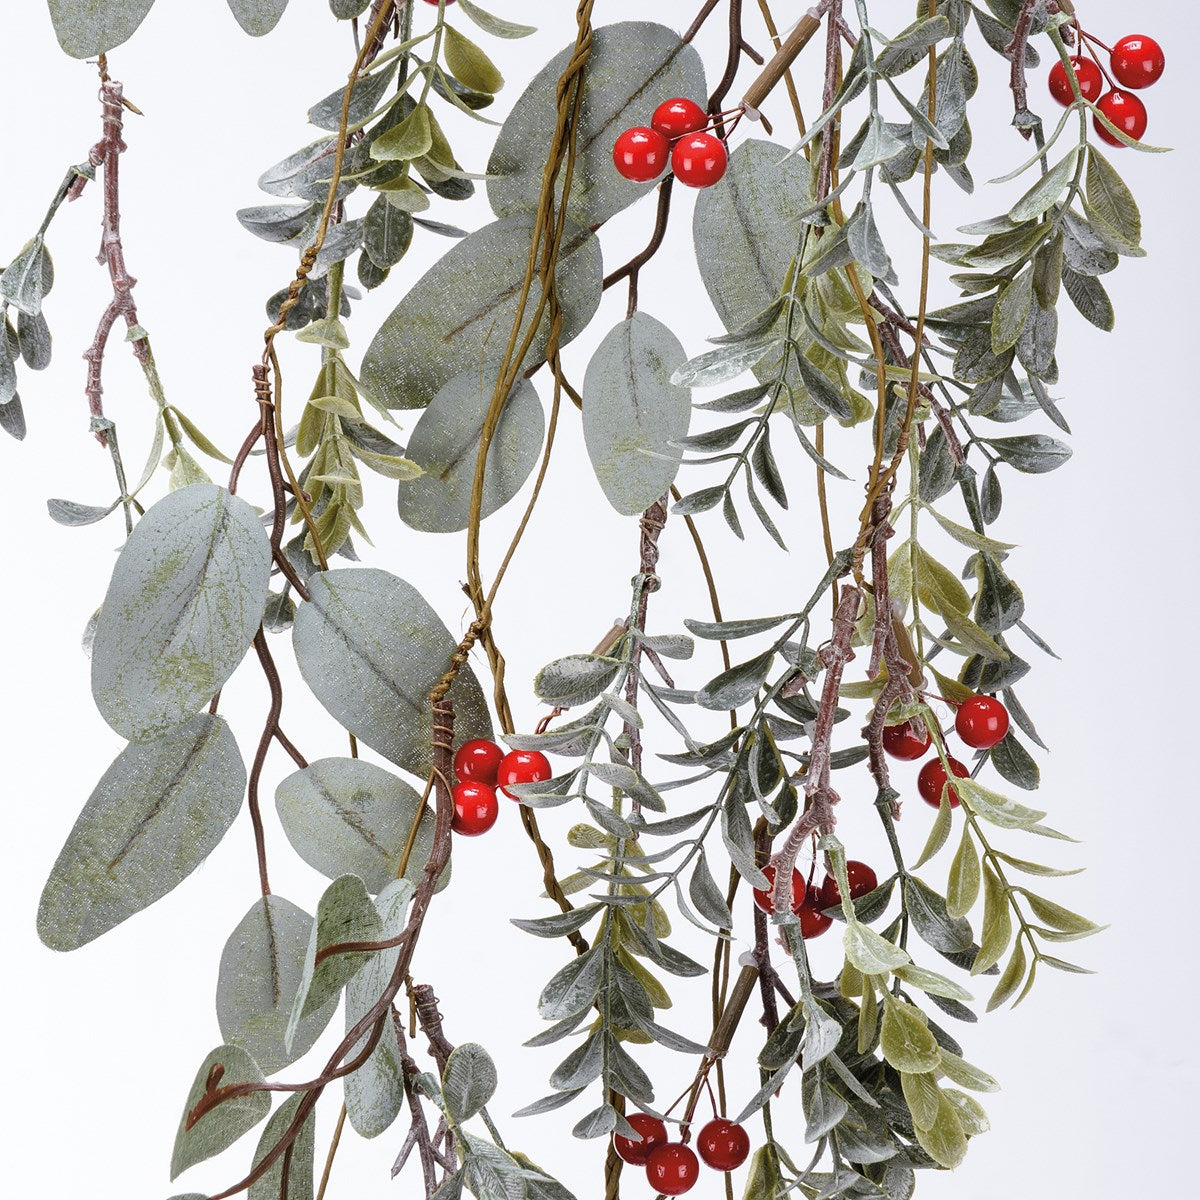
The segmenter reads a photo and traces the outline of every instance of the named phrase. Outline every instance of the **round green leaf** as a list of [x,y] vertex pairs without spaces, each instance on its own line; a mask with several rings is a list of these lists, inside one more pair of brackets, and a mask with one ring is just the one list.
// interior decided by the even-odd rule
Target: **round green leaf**
[[53,867],[42,894],[37,921],[39,936],[51,949],[70,950],[86,944],[167,894],[200,865],[218,844],[240,810],[247,775],[233,735],[222,718],[203,713],[155,742],[129,745],[108,768],[83,809]]
[[[424,474],[399,484],[398,503],[400,518],[413,529],[442,533],[466,529],[482,427],[493,393],[494,370],[469,372],[450,381],[435,396],[417,422],[408,444],[406,456],[421,467]],[[488,451],[481,512],[485,518],[510,501],[522,487],[538,461],[544,434],[544,413],[532,383],[522,379],[508,397]]]
[[135,527],[119,557],[98,619],[92,656],[92,690],[99,711],[116,731],[131,741],[148,741],[185,721],[223,686],[245,655],[262,620],[268,593],[271,552],[261,521],[249,504],[214,484],[200,483],[175,491],[154,505]]
[[48,0],[50,12],[56,36],[63,50],[76,59],[86,59],[108,51],[126,41],[137,29],[154,4],[154,0],[121,0],[120,4],[108,0]]

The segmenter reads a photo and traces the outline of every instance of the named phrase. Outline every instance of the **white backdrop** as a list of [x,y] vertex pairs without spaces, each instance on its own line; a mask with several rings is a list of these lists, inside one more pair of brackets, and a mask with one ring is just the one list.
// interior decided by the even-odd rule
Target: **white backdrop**
[[[1025,1005],[959,1029],[969,1058],[1000,1076],[1005,1090],[986,1100],[993,1124],[957,1175],[922,1178],[922,1195],[970,1200],[1170,1189],[1192,1132],[1190,1082],[1199,1066],[1190,1032],[1189,877],[1198,828],[1184,752],[1193,743],[1190,646],[1176,635],[1195,623],[1194,450],[1200,430],[1187,366],[1194,339],[1191,247],[1194,107],[1183,50],[1198,33],[1195,6],[1175,0],[1139,9],[1168,52],[1167,77],[1147,98],[1151,141],[1178,147],[1166,157],[1113,152],[1142,205],[1148,259],[1125,262],[1111,280],[1119,331],[1109,338],[1067,313],[1060,345],[1063,407],[1074,428],[1075,459],[1051,477],[1011,476],[998,535],[1019,544],[1010,566],[1026,594],[1030,622],[1058,649],[1061,663],[1037,655],[1023,695],[1050,745],[1039,802],[1084,844],[1056,852],[1091,869],[1052,894],[1113,927],[1074,953],[1100,973],[1086,978],[1046,973]],[[79,807],[120,743],[93,709],[78,635],[101,597],[121,535],[117,521],[83,530],[60,529],[45,514],[47,496],[106,503],[111,489],[109,460],[86,433],[81,353],[107,295],[105,273],[94,264],[99,199],[93,189],[59,216],[50,237],[59,279],[46,308],[57,340],[51,370],[22,381],[30,433],[23,445],[0,439],[9,568],[0,595],[7,864],[0,880],[9,929],[4,998],[6,1191],[144,1200],[225,1185],[244,1172],[244,1147],[169,1186],[166,1169],[178,1114],[196,1065],[219,1038],[211,1003],[220,946],[255,894],[252,842],[245,814],[210,860],[168,899],[72,956],[55,955],[37,942],[33,921],[42,881]],[[111,55],[111,69],[147,116],[129,119],[123,171],[127,255],[169,395],[226,448],[237,444],[253,415],[248,367],[259,351],[264,299],[289,279],[292,255],[242,233],[233,211],[261,201],[254,182],[260,170],[308,140],[303,112],[342,80],[351,51],[320,0],[296,0],[270,39],[244,38],[219,0],[161,0],[133,42]],[[517,1048],[540,1028],[533,1001],[565,950],[515,932],[506,917],[543,913],[536,861],[511,812],[490,837],[456,846],[455,884],[434,907],[415,972],[437,986],[451,1039],[484,1041],[501,1066],[498,1118],[542,1094],[557,1051]],[[527,684],[533,669],[559,654],[589,648],[623,609],[635,559],[635,524],[609,513],[586,465],[573,411],[567,410],[546,492],[496,615],[518,718],[528,726],[539,716]],[[67,164],[82,160],[98,132],[94,70],[60,55],[42,3],[5,6],[0,45],[0,95],[8,131],[0,257],[7,261],[34,229]],[[796,500],[782,527],[797,556],[787,560],[760,535],[744,548],[706,519],[728,615],[784,611],[820,575],[807,460],[788,455]],[[457,629],[464,623],[462,541],[414,534],[397,526],[390,487],[371,483],[369,560],[412,579]],[[688,212],[680,202],[668,244],[642,280],[642,306],[673,324],[693,354],[718,327],[688,264]],[[570,1141],[574,1108],[530,1126],[504,1119],[507,1136],[588,1198],[596,1193],[601,1146]],[[571,36],[575,4],[508,0],[492,7],[542,27],[528,42],[490,44],[512,91]],[[1026,148],[1010,129],[1003,65],[981,49],[985,83],[972,109],[981,180],[1016,165]],[[412,1183],[389,1187],[386,1169],[402,1136],[402,1122],[376,1142],[346,1141],[329,1196],[411,1195]],[[652,602],[659,630],[706,611],[693,555],[681,525],[663,534],[665,590]],[[111,349],[107,393],[131,465],[144,453],[151,406],[119,340]],[[312,910],[322,882],[287,853],[268,798],[287,762],[272,757],[265,791],[274,888]],[[293,686],[285,725],[310,758],[342,751],[325,713]],[[842,803],[843,835],[855,856],[883,861],[886,851],[863,784]],[[249,757],[267,698],[252,670],[228,687],[224,705]],[[605,228],[605,262],[618,263],[643,244],[654,215],[647,200]],[[1002,193],[968,202],[940,176],[934,205],[939,232],[1000,210]],[[393,299],[446,245],[422,234],[384,292]],[[707,981],[685,987],[670,1022],[695,1034],[706,1027]],[[1078,6],[1104,40],[1126,33],[1127,4],[1091,0]],[[566,357],[576,380],[601,333],[623,314],[619,295]],[[694,1064],[671,1055],[651,1056],[661,1099],[683,1088]],[[314,372],[315,350],[289,343],[285,352],[293,407]],[[452,120],[459,159],[482,170],[488,129]],[[386,310],[389,300],[362,305],[351,329],[355,359]],[[431,216],[472,227],[488,219],[479,198],[465,206],[439,205]],[[598,0],[598,23],[649,15],[635,0]],[[930,811],[913,803],[901,833],[911,853],[923,842]],[[508,511],[485,525],[485,557],[494,562],[513,519]],[[700,44],[714,79],[724,60],[718,16]],[[693,1],[655,5],[655,18],[686,25]],[[847,530],[859,494],[834,496],[841,530]],[[572,815],[557,811],[544,824],[559,844]],[[915,250],[913,231],[900,217],[886,232]],[[840,435],[831,454],[853,463],[863,454]],[[819,53],[812,49],[799,67],[812,89]],[[751,1087],[744,1071],[731,1083],[736,1109]],[[747,1027],[735,1046],[749,1060],[758,1031]],[[711,657],[692,668],[693,685],[716,671]],[[711,1174],[693,1194],[704,1200],[720,1192]],[[786,129],[786,108],[775,99],[767,111]],[[752,41],[766,44],[748,3]],[[781,22],[804,6],[776,4]]]

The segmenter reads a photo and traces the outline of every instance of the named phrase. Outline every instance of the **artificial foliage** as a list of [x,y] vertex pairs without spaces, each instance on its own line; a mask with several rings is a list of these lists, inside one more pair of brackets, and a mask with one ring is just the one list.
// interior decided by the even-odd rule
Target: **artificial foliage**
[[[1046,971],[1083,972],[1067,947],[1098,926],[1041,893],[1066,836],[1020,794],[1038,788],[1041,737],[1022,700],[1025,677],[1050,649],[1032,622],[1004,540],[1003,495],[1069,459],[1055,342],[1062,305],[1111,330],[1115,312],[1103,277],[1142,251],[1139,212],[1114,160],[1149,147],[1143,91],[1163,73],[1162,49],[1139,33],[1106,46],[1070,0],[821,1],[788,30],[772,0],[709,0],[682,18],[606,24],[603,0],[578,0],[576,40],[534,70],[519,48],[539,5],[510,3],[496,16],[470,0],[330,0],[330,57],[342,54],[348,82],[308,110],[316,139],[262,171],[260,201],[237,213],[246,233],[278,244],[287,284],[265,301],[268,325],[245,392],[245,441],[221,450],[204,434],[202,402],[169,399],[140,316],[120,230],[121,156],[138,152],[114,49],[135,33],[154,0],[49,0],[62,49],[99,70],[98,140],[54,191],[43,222],[0,274],[0,426],[20,440],[34,373],[49,363],[53,225],[69,200],[97,204],[112,295],[83,358],[91,431],[114,467],[112,503],[48,502],[61,525],[123,524],[124,546],[85,639],[97,709],[128,745],[102,775],[48,872],[37,931],[56,952],[86,945],[172,891],[248,811],[259,864],[253,899],[221,955],[215,1005],[222,1041],[176,1089],[180,1115],[170,1179],[237,1143],[246,1168],[209,1198],[322,1200],[341,1136],[393,1137],[403,1194],[437,1200],[679,1195],[713,1172],[726,1197],[911,1197],[925,1172],[956,1169],[988,1126],[989,1063],[973,1063],[972,1026],[984,1011],[1023,1001]],[[561,964],[540,990],[532,1046],[556,1045],[562,1059],[516,1117],[488,1110],[498,1080],[483,1028],[444,1028],[438,1008],[438,952],[420,938],[431,905],[453,904],[454,846],[518,812],[545,892],[541,911],[512,911],[514,939],[553,938]],[[493,606],[532,520],[559,426],[578,420],[594,476],[578,505],[609,505],[627,519],[632,580],[625,619],[529,677],[507,670]],[[693,188],[696,265],[719,321],[698,356],[664,320],[673,299],[638,286],[678,212],[681,187]],[[407,528],[452,537],[465,553],[469,620],[437,611],[369,545],[369,528],[398,518]],[[722,522],[798,585],[775,610],[724,615],[704,535]],[[149,461],[130,471],[103,395],[104,366],[122,338],[143,370],[154,412]],[[555,1180],[523,1153],[541,1114],[570,1105],[577,1138],[608,1140],[603,1176]],[[272,891],[263,828],[264,770],[279,757],[292,763],[273,796],[291,851],[330,882],[302,906]],[[279,657],[293,655],[316,708],[347,734],[342,755],[310,761],[283,729]],[[656,601],[663,531],[695,546],[713,611],[674,614]],[[973,150],[971,103],[984,55],[1007,59],[1013,131]],[[869,789],[894,861],[866,863],[838,836],[839,799]],[[442,125],[450,110],[485,119],[499,90],[515,91],[487,162],[460,161]],[[233,729],[221,713],[222,689],[257,673],[271,696],[260,727]],[[585,365],[562,357],[613,287],[629,302]],[[524,514],[496,573],[480,565],[480,523],[507,504]],[[604,225],[634,204],[645,217],[646,247],[627,263],[610,262]],[[780,514],[802,510],[823,530],[823,561],[789,558]],[[649,1043],[674,1051],[688,1084],[675,1104],[638,1060]],[[288,0],[228,0],[243,30],[268,35]],[[745,1095],[725,1085],[726,1056],[739,1029],[761,1085]],[[677,1029],[667,1010],[688,989],[712,991],[712,1023]],[[938,220],[939,189],[970,193],[978,219],[955,232]],[[879,213],[902,213],[915,275],[899,277]],[[469,232],[454,225],[454,204],[484,188],[495,219]],[[806,948],[818,936],[842,943],[840,970],[818,979]],[[705,62],[692,42],[707,21],[728,24],[727,54]],[[564,845],[543,838],[537,814],[566,805],[575,820]],[[361,327],[355,304],[378,288],[394,306],[378,328]],[[364,472],[394,481],[396,512],[366,506]],[[903,815],[928,826],[924,850],[906,859],[895,829]],[[862,495],[858,520],[840,527],[827,500],[834,487]],[[993,213],[987,176],[1024,181],[1015,204]],[[405,264],[415,239],[446,246],[421,277]],[[316,1106],[341,1108],[333,1145],[316,1145]],[[891,762],[922,761],[913,796],[892,786]],[[699,959],[675,944],[680,921],[701,930],[710,951]],[[536,728],[514,728],[514,693],[545,707]],[[775,449],[795,438],[805,475],[782,469]],[[326,1064],[308,1080],[289,1068],[315,1046]],[[939,855],[950,864],[944,890],[920,874]],[[932,308],[935,274],[960,297]],[[833,459],[825,432],[853,430]],[[754,948],[735,961],[732,933]]]

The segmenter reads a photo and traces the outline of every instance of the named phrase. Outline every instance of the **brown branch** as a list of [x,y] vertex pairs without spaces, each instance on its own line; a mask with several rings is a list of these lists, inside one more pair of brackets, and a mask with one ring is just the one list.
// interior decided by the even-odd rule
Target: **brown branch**
[[1014,125],[1026,140],[1031,136],[1033,126],[1039,122],[1028,108],[1028,88],[1026,76],[1026,58],[1033,17],[1040,0],[1023,0],[1014,28],[1013,37],[1004,50],[1004,54],[1010,61],[1010,87],[1014,101]]

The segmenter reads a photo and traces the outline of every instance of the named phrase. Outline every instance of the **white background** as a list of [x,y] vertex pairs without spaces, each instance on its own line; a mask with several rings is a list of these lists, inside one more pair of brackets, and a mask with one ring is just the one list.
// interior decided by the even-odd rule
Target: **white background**
[[[1007,499],[997,535],[1019,544],[1009,566],[1026,593],[1030,622],[1058,649],[1061,663],[1037,654],[1023,696],[1051,747],[1038,802],[1083,845],[1006,843],[1011,849],[1090,867],[1052,894],[1113,928],[1069,952],[1099,971],[1093,978],[1045,974],[1027,1004],[957,1029],[971,1059],[1002,1078],[1003,1092],[985,1099],[994,1125],[955,1176],[922,1178],[922,1195],[970,1200],[1113,1193],[1173,1194],[1192,1133],[1191,889],[1197,825],[1187,763],[1195,739],[1191,639],[1195,613],[1193,320],[1193,91],[1186,56],[1197,32],[1195,6],[1174,1],[1136,9],[1168,51],[1167,77],[1149,94],[1150,141],[1177,147],[1171,156],[1112,153],[1141,202],[1149,258],[1125,262],[1108,281],[1118,310],[1117,335],[1103,336],[1064,307],[1059,394],[1074,430],[1075,459],[1051,477],[1005,476]],[[0,883],[7,920],[4,1122],[6,1192],[149,1200],[183,1190],[219,1190],[244,1172],[246,1147],[169,1186],[166,1168],[179,1109],[197,1063],[219,1039],[211,999],[222,942],[255,895],[253,846],[245,814],[203,868],[158,906],[69,957],[42,948],[33,931],[38,892],[65,834],[119,741],[93,710],[79,634],[101,597],[121,536],[117,520],[83,530],[60,529],[45,514],[47,496],[98,504],[112,498],[109,460],[86,433],[81,354],[106,297],[106,275],[94,262],[99,196],[93,189],[59,216],[50,236],[59,278],[46,309],[57,340],[51,370],[21,382],[30,429],[24,444],[1,440],[7,568],[0,598],[6,859]],[[287,282],[294,259],[242,232],[233,211],[258,201],[256,175],[308,138],[303,112],[342,80],[353,49],[319,0],[297,0],[268,40],[244,38],[219,0],[161,0],[132,43],[111,55],[111,68],[147,116],[129,119],[123,171],[127,255],[169,395],[225,447],[235,447],[254,417],[248,369],[260,350],[264,298]],[[535,995],[566,954],[565,944],[537,942],[507,926],[508,916],[544,914],[536,860],[511,811],[487,839],[456,845],[456,878],[429,920],[414,973],[436,984],[452,1040],[482,1040],[499,1061],[503,1085],[493,1108],[509,1138],[589,1199],[598,1194],[600,1145],[571,1142],[578,1107],[523,1125],[506,1115],[541,1094],[562,1047],[527,1052],[518,1044],[539,1030]],[[558,654],[588,649],[623,609],[635,558],[635,524],[609,513],[586,465],[573,409],[567,408],[546,492],[496,615],[518,720],[536,721],[530,672]],[[7,124],[1,258],[12,257],[35,227],[66,166],[83,158],[98,132],[94,70],[60,54],[42,4],[6,5],[0,49],[0,97]],[[791,609],[820,573],[808,462],[786,455],[795,503],[781,524],[796,556],[787,559],[758,534],[743,548],[705,519],[727,614],[748,616]],[[462,539],[419,536],[397,525],[389,487],[372,483],[366,519],[377,543],[367,559],[415,581],[456,631],[464,624]],[[717,328],[690,265],[687,213],[680,193],[669,244],[642,279],[642,306],[674,327],[694,354]],[[985,80],[972,110],[980,182],[1025,158],[1026,147],[1010,128],[1004,65],[980,47]],[[512,84],[498,107],[503,112],[530,73],[572,36],[574,4],[509,2],[494,7],[542,27],[528,42],[488,44]],[[413,1195],[416,1183],[388,1184],[387,1167],[403,1135],[403,1121],[371,1145],[348,1138],[336,1165],[330,1197]],[[694,558],[681,524],[663,534],[665,590],[652,603],[654,629],[706,614]],[[134,471],[147,447],[150,404],[119,340],[111,349],[106,398]],[[272,756],[265,791],[274,888],[312,910],[322,881],[290,855],[268,801],[286,761]],[[352,325],[353,363],[391,302],[447,244],[421,233],[409,257]],[[854,857],[887,861],[865,780],[845,788],[842,833]],[[327,716],[293,684],[284,720],[310,759],[343,750]],[[1011,192],[981,187],[970,202],[939,175],[934,210],[939,233],[1001,210]],[[249,758],[267,697],[250,669],[227,688],[225,706]],[[604,230],[606,264],[621,262],[646,239],[654,201],[639,204]],[[707,980],[683,984],[669,1023],[706,1037]],[[624,296],[613,296],[566,360],[576,381],[598,336],[623,314]],[[316,350],[285,342],[291,418],[315,368]],[[694,1064],[669,1054],[646,1056],[663,1101],[684,1088]],[[1093,0],[1079,9],[1105,41],[1127,32],[1127,4]],[[487,127],[449,120],[460,160],[482,170]],[[911,300],[915,232],[900,217],[885,230],[907,272],[903,295]],[[561,840],[573,814],[559,811],[544,820],[565,871],[583,860]],[[438,203],[432,216],[474,228],[488,217],[479,199],[464,207]],[[923,842],[930,811],[914,802],[901,826],[909,854]],[[720,16],[699,43],[713,80],[724,65]],[[509,511],[485,525],[484,557],[494,565],[513,519]],[[835,494],[840,544],[848,539],[859,493],[850,484]],[[597,23],[650,15],[634,0],[599,0]],[[863,432],[832,438],[833,458],[851,466],[865,459]],[[814,46],[800,62],[811,114],[820,55]],[[653,5],[654,17],[685,26],[691,2]],[[880,25],[895,29],[913,6],[874,5]],[[718,669],[711,653],[680,673],[693,686]],[[749,1062],[759,1034],[748,1022],[734,1049]],[[745,1069],[732,1073],[732,1108],[752,1090]],[[814,947],[818,966],[836,968],[833,938]],[[747,4],[750,40],[765,45],[754,4]],[[338,1098],[332,1089],[323,1105],[321,1147]],[[1044,112],[1044,69],[1033,74],[1032,94]],[[767,109],[785,131],[788,112],[779,97]],[[801,1149],[794,1107],[783,1140]],[[708,1175],[693,1195],[716,1197],[717,1177]],[[245,493],[263,499],[262,479],[247,476]],[[803,6],[777,4],[781,22]]]

